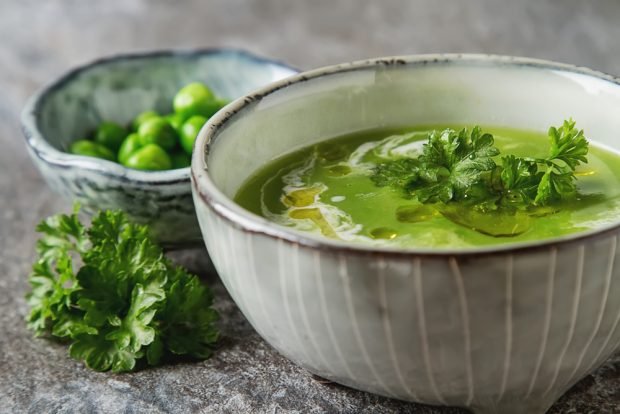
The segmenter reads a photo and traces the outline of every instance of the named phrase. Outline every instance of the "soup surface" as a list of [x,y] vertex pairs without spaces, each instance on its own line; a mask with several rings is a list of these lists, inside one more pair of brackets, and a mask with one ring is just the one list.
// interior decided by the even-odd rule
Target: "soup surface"
[[[547,239],[594,228],[620,220],[620,155],[590,143],[587,164],[580,165],[575,169],[577,196],[545,206],[523,210],[500,210],[486,213],[478,212],[471,204],[453,203],[422,203],[415,197],[403,196],[403,192],[391,186],[378,186],[371,178],[378,164],[405,157],[414,157],[420,153],[430,131],[448,128],[459,129],[458,125],[410,129],[406,131],[375,130],[334,138],[281,157],[264,166],[246,181],[236,194],[235,201],[244,208],[283,226],[336,239],[367,244],[427,248],[461,248]],[[518,157],[546,157],[550,140],[545,134],[519,130],[485,127],[483,131],[493,134],[496,146],[503,155],[512,154]]]

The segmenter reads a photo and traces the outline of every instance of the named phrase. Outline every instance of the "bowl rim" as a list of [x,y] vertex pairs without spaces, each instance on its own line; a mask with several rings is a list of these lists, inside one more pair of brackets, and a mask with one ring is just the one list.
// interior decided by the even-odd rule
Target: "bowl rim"
[[158,171],[147,171],[132,169],[112,161],[68,153],[57,149],[48,142],[39,128],[39,115],[42,105],[50,94],[64,87],[81,74],[87,72],[96,67],[111,65],[121,61],[164,58],[169,57],[185,59],[190,59],[213,55],[237,55],[245,59],[265,64],[277,66],[291,71],[291,74],[298,74],[300,70],[280,60],[264,57],[239,48],[225,47],[207,47],[203,48],[179,48],[144,50],[140,51],[118,53],[97,58],[82,64],[75,66],[41,87],[30,96],[22,109],[20,119],[22,133],[28,147],[35,157],[48,164],[63,168],[77,168],[93,171],[110,178],[115,178],[123,182],[170,185],[187,182],[190,177],[190,167]]
[[470,257],[507,254],[556,249],[569,245],[582,243],[586,240],[616,236],[620,229],[620,220],[601,227],[554,238],[487,246],[460,248],[426,248],[382,246],[335,240],[286,228],[248,211],[237,204],[220,190],[209,175],[207,159],[222,127],[230,122],[246,107],[288,86],[334,74],[366,70],[379,67],[400,66],[437,66],[450,63],[480,64],[513,67],[529,67],[585,75],[620,86],[620,78],[585,67],[534,58],[488,54],[446,53],[393,56],[367,59],[327,66],[299,73],[290,77],[272,83],[252,93],[231,102],[208,121],[198,134],[192,156],[191,169],[192,190],[194,194],[194,203],[203,202],[216,214],[234,227],[244,232],[263,235],[278,240],[318,250],[352,254],[406,257],[416,256],[441,257]]

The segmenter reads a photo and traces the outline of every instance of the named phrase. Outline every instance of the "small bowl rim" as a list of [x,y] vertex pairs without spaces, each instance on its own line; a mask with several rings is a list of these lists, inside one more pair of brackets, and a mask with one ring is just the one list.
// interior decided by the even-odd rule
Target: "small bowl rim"
[[200,201],[204,202],[215,213],[234,227],[248,233],[260,234],[278,240],[319,250],[352,254],[406,257],[414,256],[441,257],[470,257],[507,254],[554,249],[588,240],[610,237],[620,229],[620,220],[599,228],[548,239],[485,246],[461,248],[426,248],[381,246],[330,239],[312,234],[307,234],[281,226],[244,209],[223,193],[215,184],[209,175],[207,159],[221,128],[235,118],[244,108],[285,87],[336,73],[352,72],[386,66],[406,66],[439,65],[451,63],[481,63],[500,66],[517,67],[527,66],[545,70],[553,70],[584,75],[609,82],[620,87],[620,78],[586,67],[535,58],[489,54],[446,53],[403,55],[367,59],[327,66],[299,73],[285,79],[274,82],[245,96],[231,102],[207,122],[198,135],[192,156],[191,171],[192,190]]
[[187,182],[190,178],[190,167],[158,171],[147,171],[132,169],[112,161],[68,153],[57,149],[49,143],[39,128],[38,116],[42,105],[50,94],[64,87],[81,74],[97,67],[115,64],[120,61],[171,57],[176,58],[189,59],[212,55],[238,55],[244,58],[265,64],[269,64],[291,70],[291,74],[300,73],[298,69],[280,60],[264,57],[239,48],[227,47],[205,47],[203,48],[181,48],[159,49],[117,53],[97,58],[73,67],[41,87],[30,96],[22,109],[20,119],[21,129],[27,145],[37,158],[48,164],[66,168],[78,168],[93,171],[110,178],[115,178],[123,182],[172,185],[179,183]]

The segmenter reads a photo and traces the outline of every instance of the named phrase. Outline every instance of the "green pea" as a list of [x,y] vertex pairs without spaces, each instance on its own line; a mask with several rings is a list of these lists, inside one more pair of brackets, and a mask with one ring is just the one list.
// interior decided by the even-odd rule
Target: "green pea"
[[103,121],[97,128],[94,135],[94,140],[95,142],[105,146],[114,152],[118,150],[126,135],[127,135],[127,131],[120,125],[116,123],[108,121]]
[[207,117],[196,115],[189,118],[183,125],[180,132],[180,140],[181,146],[188,154],[192,153],[194,143],[198,133],[207,120]]
[[139,149],[130,156],[126,161],[124,165],[130,168],[142,170],[166,170],[171,168],[172,164],[169,156],[164,149],[155,144],[147,144],[147,145]]
[[214,100],[209,103],[209,104],[208,108],[205,113],[205,116],[208,118],[212,116],[217,112],[224,106],[227,104],[222,104],[222,102],[218,100]]
[[175,152],[170,155],[173,170],[174,169],[189,167],[191,163],[191,158],[187,153],[183,152]]
[[222,108],[231,102],[230,100],[224,98],[218,97],[216,98],[216,102],[218,106],[218,110]]
[[139,135],[136,133],[132,133],[126,137],[121,145],[117,156],[119,163],[124,165],[129,157],[139,149],[142,148]]
[[177,140],[177,134],[173,127],[164,119],[160,117],[146,119],[139,127],[138,132],[142,146],[146,146],[148,144],[156,144],[167,150],[171,150],[176,146]]
[[143,112],[136,116],[132,122],[132,130],[137,131],[141,124],[148,119],[159,117],[158,113],[152,110],[148,110]]
[[179,133],[180,130],[185,120],[185,118],[181,115],[176,113],[172,113],[172,114],[167,115],[163,118]]
[[222,108],[227,105],[231,101],[221,98],[217,97],[212,101],[211,102],[209,108],[206,112],[206,115],[208,118],[212,116]]
[[99,158],[108,160],[115,161],[115,157],[113,152],[106,147],[98,143],[88,140],[79,140],[72,143],[69,149],[70,152],[74,154]]
[[200,115],[208,117],[217,111],[217,105],[215,97],[212,91],[205,85],[199,82],[195,82],[187,85],[179,90],[175,96],[173,102],[173,107],[175,112],[181,115],[186,119],[194,115]]

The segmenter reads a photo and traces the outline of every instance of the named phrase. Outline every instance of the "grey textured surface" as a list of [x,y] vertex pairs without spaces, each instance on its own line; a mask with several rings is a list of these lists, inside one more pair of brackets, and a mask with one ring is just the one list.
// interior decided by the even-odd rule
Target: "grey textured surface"
[[[241,47],[306,68],[371,56],[433,52],[480,52],[531,56],[578,64],[620,75],[620,3],[616,0],[446,1],[423,0],[399,1],[251,1],[233,0],[211,1],[119,0],[100,2],[77,0],[0,0],[0,205],[0,412],[278,412],[455,413],[463,411],[419,406],[381,398],[321,382],[282,358],[256,335],[209,270],[202,250],[177,253],[177,259],[205,277],[215,286],[218,307],[222,312],[223,340],[214,358],[204,362],[178,364],[126,375],[92,373],[67,357],[65,348],[31,336],[24,327],[26,279],[33,257],[34,225],[45,216],[70,208],[68,204],[49,191],[28,159],[18,126],[18,112],[29,94],[70,67],[115,52],[170,47],[223,46]],[[554,413],[620,413],[620,356],[616,358],[577,385],[550,410]]]

